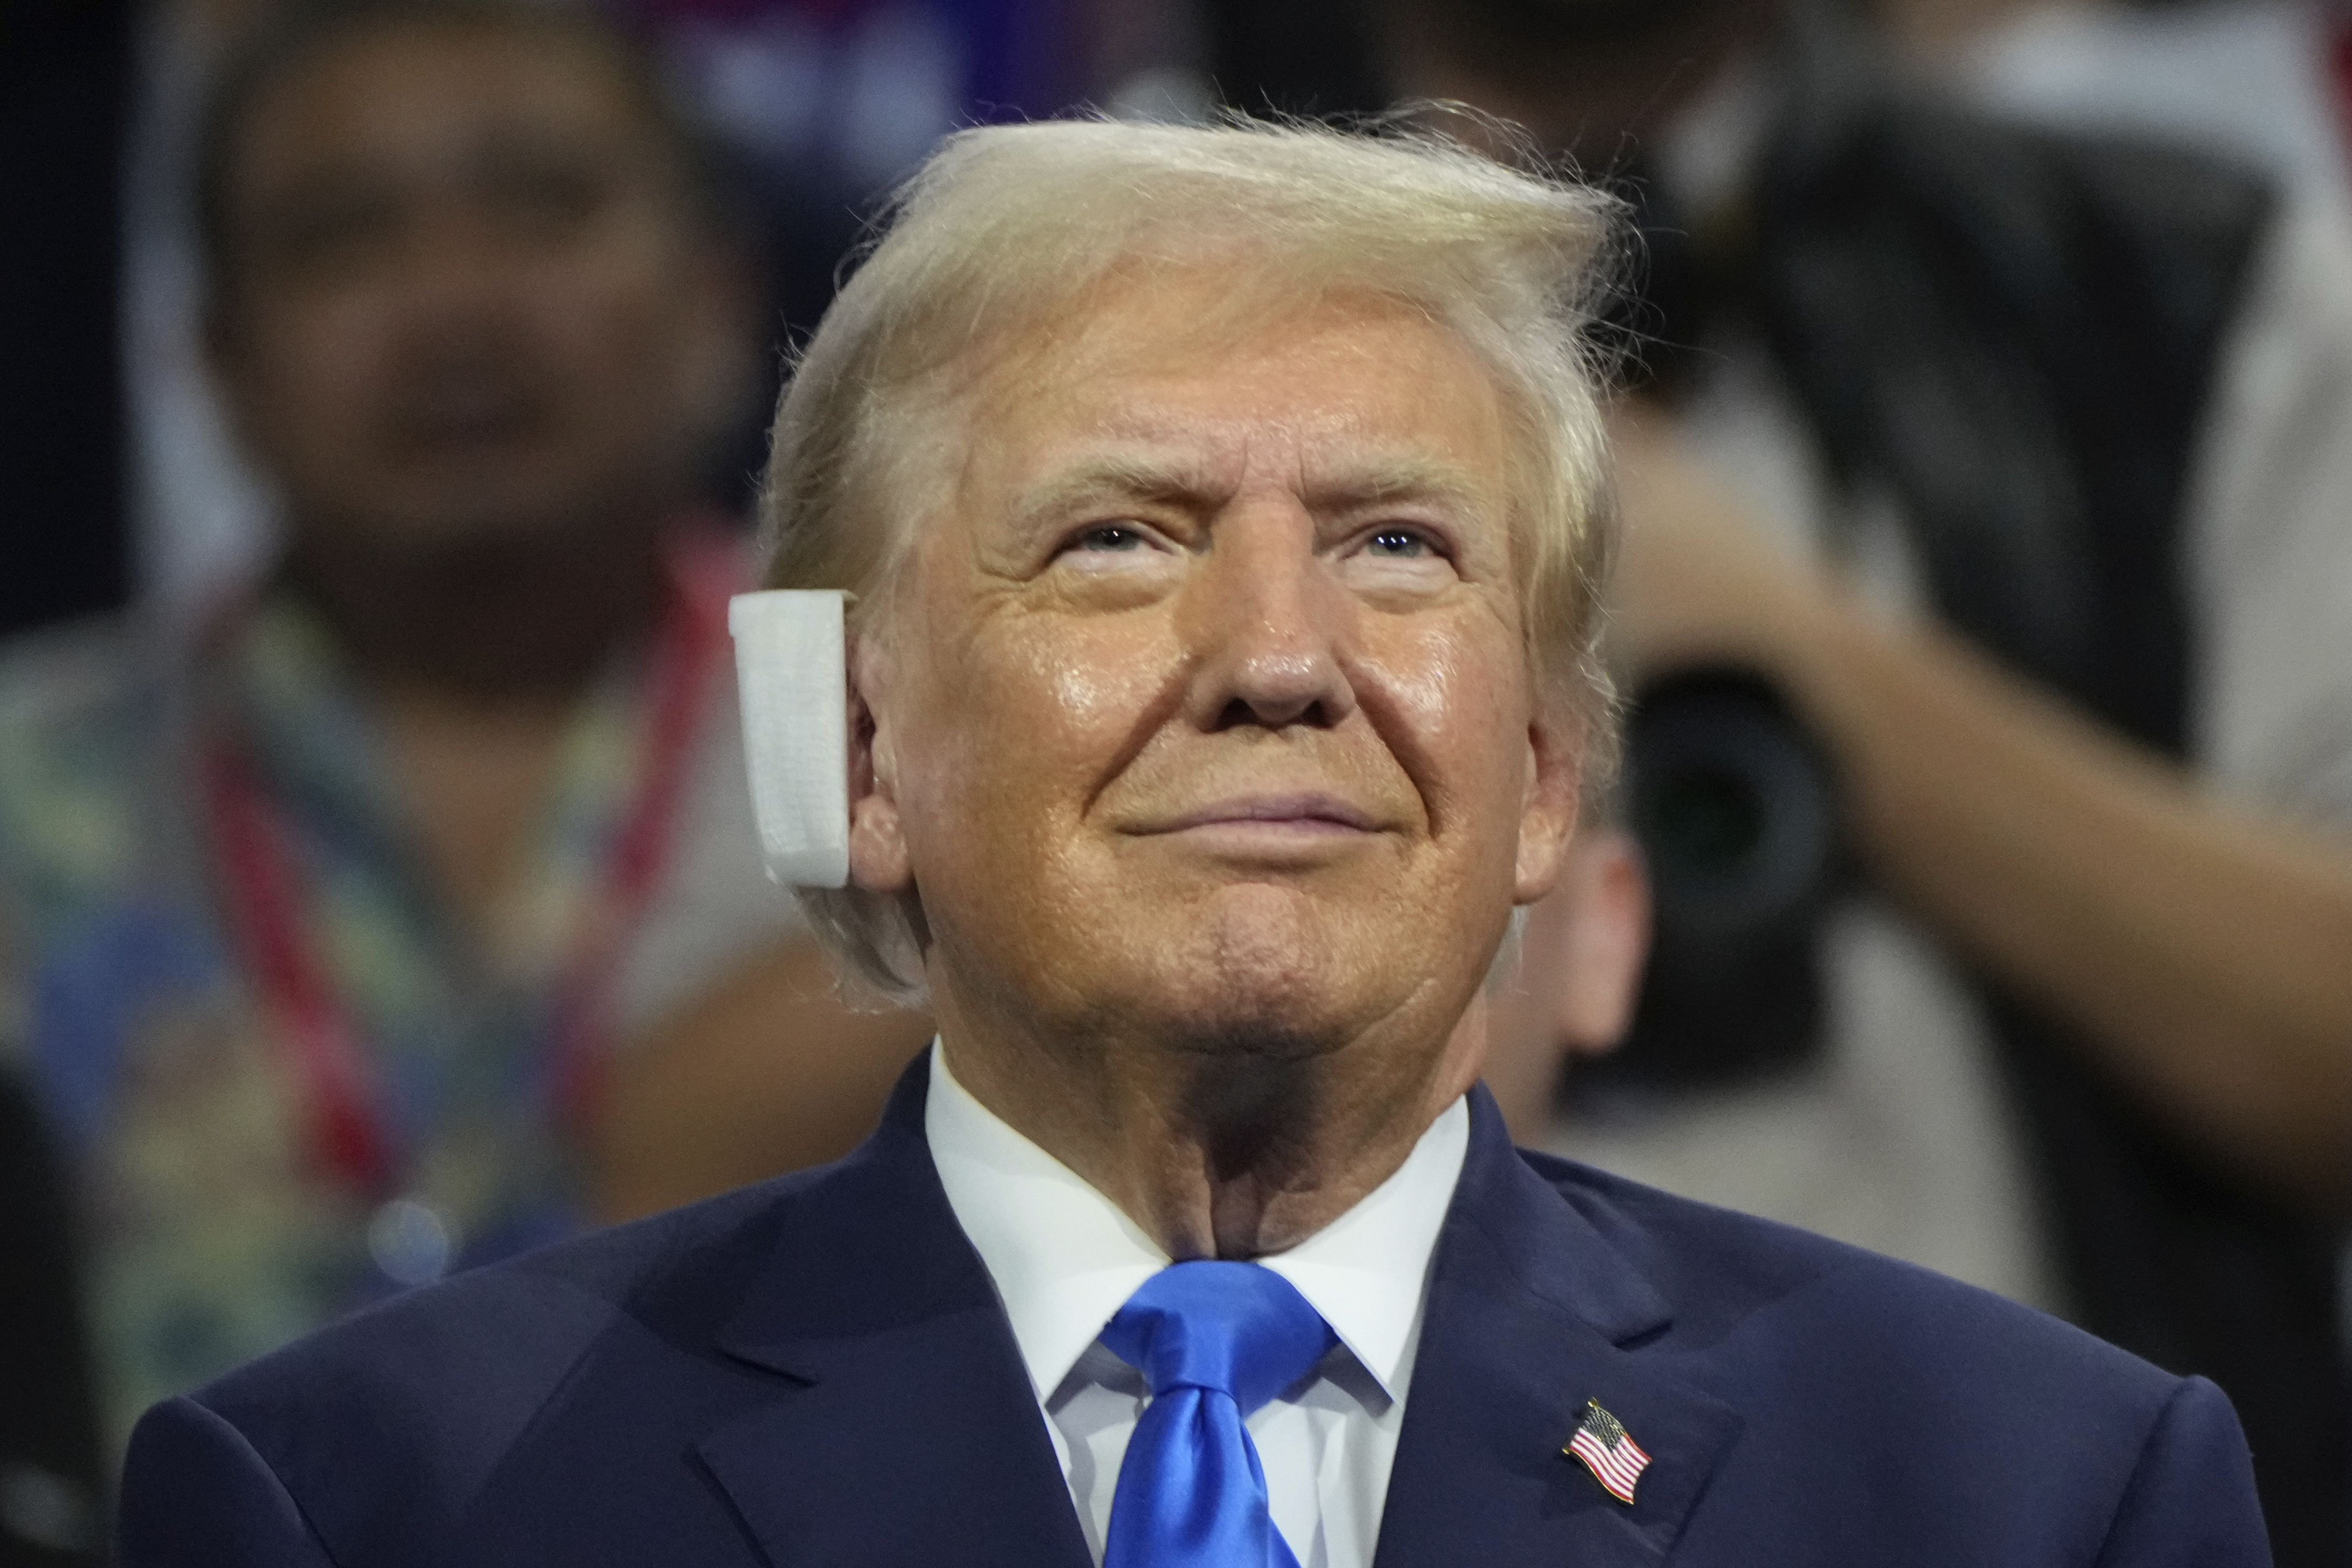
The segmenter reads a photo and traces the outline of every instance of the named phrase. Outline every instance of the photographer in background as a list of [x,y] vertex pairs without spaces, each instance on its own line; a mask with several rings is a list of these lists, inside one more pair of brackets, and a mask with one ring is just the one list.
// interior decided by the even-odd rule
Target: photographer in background
[[[1593,169],[1626,169],[1646,206],[1649,392],[1621,429],[1628,532],[1614,635],[1637,689],[1698,669],[1759,675],[1821,761],[1869,892],[1814,900],[1800,936],[1819,964],[1819,993],[1747,1006],[1723,996],[1705,1038],[1665,1039],[1646,1006],[1627,1049],[1580,1093],[1554,1146],[1645,1178],[1895,1251],[2057,1310],[2167,1365],[2215,1376],[2244,1413],[2282,1563],[2342,1561],[2347,1408],[2331,1275],[2352,1181],[2352,560],[2339,498],[2352,492],[2352,250],[2330,216],[2280,206],[2258,180],[2193,154],[2010,127],[1905,89],[1855,29],[1818,7],[1569,0],[1397,1],[1370,22],[1397,97],[1468,100]],[[1643,720],[1631,735],[1634,826],[1642,818]],[[1681,939],[1662,886],[1661,962]]]
[[[736,538],[698,499],[714,444],[738,417],[755,347],[746,281],[697,144],[630,44],[590,11],[488,0],[383,0],[292,9],[244,46],[221,79],[198,158],[209,350],[239,435],[284,502],[286,546],[271,572],[184,628],[119,621],[66,629],[10,651],[0,677],[0,1018],[21,1021],[26,1064],[76,1179],[100,1379],[117,1443],[137,1410],[371,1300],[577,1228],[835,1155],[868,1127],[887,1081],[928,1031],[917,1019],[844,1011],[788,903],[755,864],[723,608],[747,569]],[[751,1057],[793,1087],[730,1138],[678,1136],[672,1094],[719,1062]]]

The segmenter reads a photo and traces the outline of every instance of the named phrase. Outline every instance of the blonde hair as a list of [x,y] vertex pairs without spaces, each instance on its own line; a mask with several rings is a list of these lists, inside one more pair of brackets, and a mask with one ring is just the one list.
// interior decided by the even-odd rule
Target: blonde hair
[[[961,394],[997,356],[1043,342],[1112,282],[1214,264],[1230,302],[1218,327],[1238,330],[1337,290],[1368,291],[1397,299],[1455,332],[1495,377],[1515,424],[1514,529],[1528,656],[1546,701],[1585,730],[1588,776],[1607,774],[1614,730],[1610,684],[1594,650],[1614,524],[1601,407],[1603,374],[1587,334],[1617,235],[1614,201],[1576,183],[1496,162],[1430,132],[1390,127],[1372,132],[1235,119],[1209,128],[1068,120],[971,130],[949,138],[896,195],[875,242],[800,356],[777,413],[761,510],[768,587],[855,591],[853,627],[882,612],[927,486],[943,486],[971,410]],[[851,889],[801,892],[813,928],[852,974],[897,1001],[919,1002],[924,930],[917,901]]]

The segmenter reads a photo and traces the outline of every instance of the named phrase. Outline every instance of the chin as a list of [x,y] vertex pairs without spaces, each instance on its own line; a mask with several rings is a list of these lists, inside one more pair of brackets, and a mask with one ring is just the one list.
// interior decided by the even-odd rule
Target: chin
[[1150,944],[1139,955],[1155,962],[1138,989],[1151,995],[1150,1006],[1190,1049],[1274,1057],[1309,1057],[1339,1048],[1412,992],[1414,980],[1394,965],[1373,961],[1378,952],[1397,952],[1393,943],[1367,941],[1355,922],[1340,920],[1293,890],[1258,886],[1221,896],[1190,923],[1193,928]]
[[451,561],[496,560],[513,554],[531,554],[574,546],[580,541],[582,512],[576,501],[566,506],[535,491],[510,494],[493,491],[458,497],[429,497],[397,510],[385,509],[369,531],[379,547],[419,559]]

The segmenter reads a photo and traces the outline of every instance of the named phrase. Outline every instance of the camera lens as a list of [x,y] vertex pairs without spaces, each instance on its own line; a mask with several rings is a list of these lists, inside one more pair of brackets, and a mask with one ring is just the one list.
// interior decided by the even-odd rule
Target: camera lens
[[1818,935],[1840,866],[1836,792],[1825,758],[1770,684],[1748,671],[1707,670],[1685,674],[1643,691],[1627,726],[1626,816],[1648,862],[1654,909],[1652,954],[1633,1028],[1619,1051],[1580,1071],[1580,1083],[1601,1089],[1728,1083],[1790,1068],[1807,1059],[1817,1044],[1820,1007]]
[[1737,879],[1754,858],[1764,838],[1766,808],[1750,776],[1735,768],[1700,764],[1687,768],[1643,792],[1638,831],[1678,881]]

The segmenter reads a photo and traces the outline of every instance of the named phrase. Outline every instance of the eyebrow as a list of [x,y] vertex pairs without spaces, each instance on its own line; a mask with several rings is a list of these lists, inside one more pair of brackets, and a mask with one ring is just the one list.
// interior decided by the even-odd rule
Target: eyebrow
[[1318,511],[1348,511],[1376,504],[1403,501],[1426,502],[1467,510],[1474,509],[1488,497],[1473,474],[1454,464],[1410,456],[1376,459],[1360,464],[1341,465],[1337,473],[1320,478],[1307,491],[1309,507]]
[[1087,503],[1105,500],[1128,500],[1200,505],[1215,503],[1224,486],[1213,481],[1204,469],[1188,463],[1132,455],[1108,455],[1090,458],[1055,473],[1023,496],[1015,512],[1025,521],[1050,521]]

